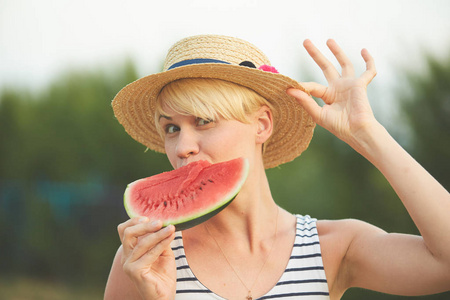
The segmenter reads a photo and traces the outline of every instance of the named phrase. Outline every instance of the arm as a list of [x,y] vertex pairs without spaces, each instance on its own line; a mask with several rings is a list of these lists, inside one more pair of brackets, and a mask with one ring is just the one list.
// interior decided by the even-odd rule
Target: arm
[[326,103],[322,108],[307,94],[295,89],[288,90],[289,94],[295,97],[312,116],[317,123],[347,143],[377,167],[390,183],[405,206],[423,237],[385,233],[380,229],[359,221],[349,221],[354,226],[345,226],[344,234],[349,237],[347,250],[337,275],[345,288],[355,286],[386,292],[406,295],[440,292],[450,289],[450,221],[448,217],[450,210],[450,194],[402,148],[375,119],[367,99],[366,88],[376,74],[374,61],[366,49],[361,52],[366,64],[366,70],[359,78],[355,78],[352,64],[334,41],[330,40],[327,44],[343,68],[341,76],[332,65],[314,46],[310,41],[305,41],[304,46],[310,55],[323,71],[328,82],[328,87],[315,83],[304,83],[312,96],[319,97]]
[[[420,232],[422,237],[417,237],[395,234],[378,234],[374,233],[368,239],[365,235],[366,230],[362,230],[356,234],[352,246],[349,250],[349,261],[354,267],[352,279],[352,285],[359,286],[364,285],[377,290],[387,289],[390,293],[416,295],[440,292],[450,289],[450,197],[448,192],[402,148],[397,144],[381,125],[377,125],[368,135],[368,139],[360,152],[380,170],[394,189],[406,208]],[[367,253],[360,250],[365,245],[369,245],[384,255],[378,258],[382,263],[377,266],[377,253]],[[374,277],[363,281],[357,276],[366,269],[373,270]],[[362,255],[374,258],[366,262],[362,259]],[[371,232],[366,226],[361,226]]]

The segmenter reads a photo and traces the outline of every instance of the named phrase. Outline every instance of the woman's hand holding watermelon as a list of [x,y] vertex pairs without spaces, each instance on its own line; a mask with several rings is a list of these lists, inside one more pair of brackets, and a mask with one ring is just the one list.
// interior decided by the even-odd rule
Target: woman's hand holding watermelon
[[175,229],[172,225],[162,228],[162,222],[158,221],[149,222],[148,218],[133,218],[123,223],[118,226],[119,235],[122,243],[122,248],[121,262],[123,266],[123,270],[134,283],[143,299],[174,299],[176,288],[176,267],[174,255],[169,245],[173,241]]

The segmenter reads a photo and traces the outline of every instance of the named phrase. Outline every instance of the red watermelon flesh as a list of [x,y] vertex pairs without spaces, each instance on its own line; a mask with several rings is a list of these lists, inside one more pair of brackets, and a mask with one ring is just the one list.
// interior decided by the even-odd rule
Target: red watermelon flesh
[[242,158],[214,164],[204,161],[197,161],[172,171],[166,172],[132,182],[128,185],[124,195],[124,205],[129,217],[146,216],[153,220],[162,220],[165,226],[172,224],[179,230],[183,230],[199,224],[216,214],[228,205],[234,198],[240,190],[248,175],[248,161]]

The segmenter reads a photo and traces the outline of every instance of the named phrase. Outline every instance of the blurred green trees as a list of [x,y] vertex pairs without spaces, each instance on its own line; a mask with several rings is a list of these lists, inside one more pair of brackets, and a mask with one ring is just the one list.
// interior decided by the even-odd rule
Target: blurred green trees
[[450,158],[450,56],[444,59],[428,56],[427,61],[428,68],[425,72],[420,74],[408,72],[406,78],[407,80],[403,90],[398,91],[399,96],[402,106],[402,115],[410,130],[411,140],[411,153],[424,167],[448,189],[450,188],[449,164]]
[[[60,77],[44,90],[37,92],[20,89],[4,89],[0,95],[0,250],[3,258],[0,262],[0,277],[21,276],[36,277],[67,284],[90,285],[102,292],[119,241],[116,231],[117,224],[127,218],[122,205],[122,196],[126,184],[138,178],[149,176],[171,168],[164,155],[149,151],[129,137],[114,118],[110,103],[120,88],[138,77],[132,62],[123,65],[97,71],[71,71]],[[359,218],[390,231],[417,233],[415,226],[390,186],[378,171],[349,147],[321,128],[317,128],[310,148],[293,162],[267,171],[274,197],[279,204],[292,212],[330,219],[347,218]],[[420,74],[405,74],[406,82],[397,92],[400,109],[409,133],[405,146],[446,188],[450,186],[448,171],[450,153],[450,59],[445,64],[430,57],[428,71]],[[403,297],[388,296],[354,289],[346,293],[343,299],[395,299]],[[429,299],[448,299],[449,293],[423,298]]]
[[0,144],[1,163],[0,178],[37,180],[37,179],[73,181],[77,182],[94,179],[116,184],[128,179],[148,173],[148,168],[161,166],[161,160],[147,160],[144,153],[145,147],[129,139],[114,117],[110,103],[120,87],[136,79],[137,75],[132,63],[128,62],[120,69],[85,72],[73,71],[59,78],[47,89],[36,94],[25,91],[7,90],[3,92],[0,104],[0,125],[2,129],[0,135]]
[[122,203],[123,192],[127,183],[140,178],[158,173],[169,168],[169,164],[163,155],[149,152],[145,153],[146,148],[128,137],[113,115],[111,101],[120,88],[138,77],[131,61],[122,65],[98,71],[71,71],[62,76],[43,91],[33,92],[16,89],[7,89],[2,92],[0,100],[0,250],[3,258],[0,262],[0,277],[22,275],[72,283],[92,284],[104,287],[113,256],[119,244],[116,230],[118,223],[126,219]]

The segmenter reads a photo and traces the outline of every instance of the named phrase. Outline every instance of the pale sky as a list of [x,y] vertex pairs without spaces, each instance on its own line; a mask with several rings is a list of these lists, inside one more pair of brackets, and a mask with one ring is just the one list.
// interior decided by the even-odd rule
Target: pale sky
[[38,88],[43,87],[68,68],[101,67],[118,64],[128,57],[136,61],[141,76],[158,72],[167,50],[178,39],[195,34],[214,33],[240,37],[255,44],[267,54],[272,63],[280,72],[302,81],[303,70],[318,70],[302,46],[302,41],[308,37],[326,53],[325,41],[329,38],[336,39],[354,61],[358,72],[365,68],[359,52],[363,48],[367,48],[375,58],[378,72],[376,84],[391,87],[396,76],[395,67],[408,65],[412,68],[419,68],[424,62],[420,54],[425,50],[442,56],[450,50],[450,0],[343,0],[316,0],[312,1],[290,0],[179,0],[152,1],[148,0],[76,0],[0,0],[0,87],[13,86]]

